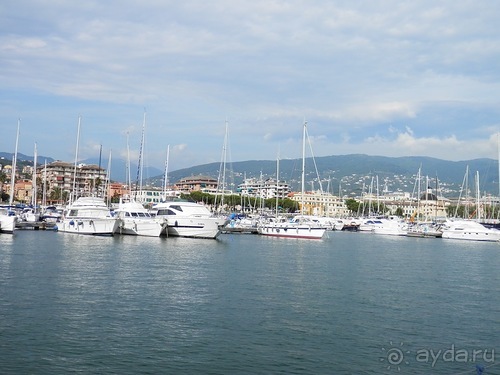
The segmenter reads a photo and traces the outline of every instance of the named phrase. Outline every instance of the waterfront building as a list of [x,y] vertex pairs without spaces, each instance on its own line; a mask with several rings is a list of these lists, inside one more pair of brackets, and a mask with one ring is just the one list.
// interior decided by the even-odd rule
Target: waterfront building
[[[319,191],[308,191],[303,194],[300,192],[293,192],[288,195],[289,198],[299,203],[299,209],[306,215],[310,215],[330,217],[346,217],[350,215],[350,213],[343,199],[330,193]],[[304,205],[303,210],[300,206],[303,202]]]
[[57,191],[60,195],[53,203],[64,203],[63,195],[69,195],[75,187],[75,196],[96,195],[102,196],[107,176],[105,169],[96,165],[78,164],[75,171],[75,164],[60,161],[56,161],[37,169],[37,180],[46,184],[46,193],[48,198],[52,193]]
[[188,194],[194,191],[217,191],[218,183],[216,179],[206,176],[199,175],[197,176],[191,176],[180,179],[174,186],[174,189],[180,192],[180,193],[184,193]]
[[245,196],[265,199],[276,198],[283,199],[287,197],[290,192],[290,187],[286,182],[282,181],[277,181],[273,179],[265,179],[267,180],[253,178],[249,178],[244,180],[244,182],[238,186],[237,191],[240,195]]

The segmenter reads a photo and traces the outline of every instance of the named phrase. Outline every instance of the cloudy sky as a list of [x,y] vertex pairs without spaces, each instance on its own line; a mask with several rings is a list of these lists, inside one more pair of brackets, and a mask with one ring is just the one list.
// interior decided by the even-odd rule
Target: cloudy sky
[[145,112],[145,164],[162,168],[169,144],[171,170],[221,160],[227,122],[228,134],[227,161],[257,160],[301,157],[302,125],[306,119],[314,156],[359,153],[392,156],[418,155],[458,160],[497,156],[497,133],[500,128],[500,2],[492,0],[413,1],[261,0],[106,1],[20,0],[0,3],[0,151],[14,152],[18,119],[20,123],[19,151],[32,156],[35,141],[40,154],[71,162],[75,156],[78,119],[81,115],[80,158],[97,157],[102,144],[103,155],[126,159],[128,137],[132,158],[137,158]]

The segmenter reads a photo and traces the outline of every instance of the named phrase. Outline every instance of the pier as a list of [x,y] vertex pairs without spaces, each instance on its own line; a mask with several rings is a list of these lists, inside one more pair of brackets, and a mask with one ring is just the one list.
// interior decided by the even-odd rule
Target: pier
[[18,221],[16,224],[16,229],[22,229],[41,230],[57,230],[57,223],[53,222],[32,222]]

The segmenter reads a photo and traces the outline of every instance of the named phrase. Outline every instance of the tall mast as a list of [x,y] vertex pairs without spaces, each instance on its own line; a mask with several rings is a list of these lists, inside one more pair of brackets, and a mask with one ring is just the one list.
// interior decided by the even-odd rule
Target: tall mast
[[108,161],[107,172],[106,177],[106,181],[105,185],[104,192],[108,206],[109,206],[111,202],[110,203],[111,197],[109,193],[108,195],[110,183],[111,168],[112,150],[110,149]]
[[143,121],[142,134],[141,141],[141,145],[140,149],[139,158],[138,168],[136,182],[136,187],[135,191],[137,196],[137,186],[139,186],[139,190],[142,194],[142,190],[143,168],[143,156],[144,146],[145,136],[146,116],[146,112],[144,112]]
[[480,195],[479,176],[479,171],[476,171],[476,216],[477,220],[479,220],[481,219],[481,215],[480,208],[481,208],[480,201]]
[[278,218],[278,210],[279,204],[278,206],[279,200],[279,162],[280,156],[278,150],[277,163],[277,167],[276,186],[276,218]]
[[15,192],[15,186],[16,166],[17,162],[18,144],[19,137],[20,123],[20,119],[18,119],[17,131],[16,135],[15,152],[13,157],[13,161],[11,175],[11,183],[10,192],[9,205],[12,205],[13,203],[14,196]]
[[34,155],[33,170],[32,183],[33,187],[32,188],[33,190],[32,195],[33,193],[32,200],[32,204],[36,211],[37,199],[37,174],[36,176],[37,168],[37,144],[35,141],[34,150]]
[[131,181],[130,162],[130,155],[129,138],[129,134],[127,131],[127,155],[126,174],[126,181],[128,188],[129,198],[131,198],[131,189],[132,189],[131,185]]
[[43,191],[42,204],[45,208],[47,203],[46,200],[46,195],[47,171],[47,162],[46,158],[44,164],[43,183]]
[[76,193],[76,185],[77,165],[78,157],[79,143],[80,133],[81,121],[81,117],[80,115],[78,119],[77,134],[76,148],[75,155],[74,167],[73,184],[72,191],[70,195],[70,204],[72,203],[75,197]]
[[307,121],[304,121],[303,130],[303,137],[302,158],[302,165],[301,186],[301,214],[303,217],[304,213],[304,204],[305,184],[305,156],[306,144],[305,146],[306,140],[306,133]]
[[[498,179],[497,181],[499,185],[498,190],[499,188],[499,192],[498,199],[500,199],[500,133],[497,133],[497,148],[498,156],[497,154],[498,172]],[[499,207],[499,211],[500,213],[500,209]]]
[[164,181],[163,190],[163,194],[165,200],[166,198],[166,193],[168,185],[168,175],[169,159],[170,145],[167,145],[167,150],[165,164]]

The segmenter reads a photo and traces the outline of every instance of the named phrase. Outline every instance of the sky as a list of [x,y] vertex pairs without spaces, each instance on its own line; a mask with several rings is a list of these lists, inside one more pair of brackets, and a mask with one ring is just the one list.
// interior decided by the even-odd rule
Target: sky
[[[69,162],[103,155],[138,162],[144,128],[143,163],[162,169],[168,156],[170,171],[206,163],[226,161],[271,160],[302,157],[302,127],[306,120],[311,157],[360,153],[387,156],[427,156],[450,160],[497,158],[500,121],[500,2],[492,0],[476,1],[324,0],[258,0],[108,1],[21,0],[0,2],[0,152],[15,152],[17,124],[21,124],[18,151],[33,156],[36,142],[38,154]],[[76,150],[79,119],[78,155]]]

